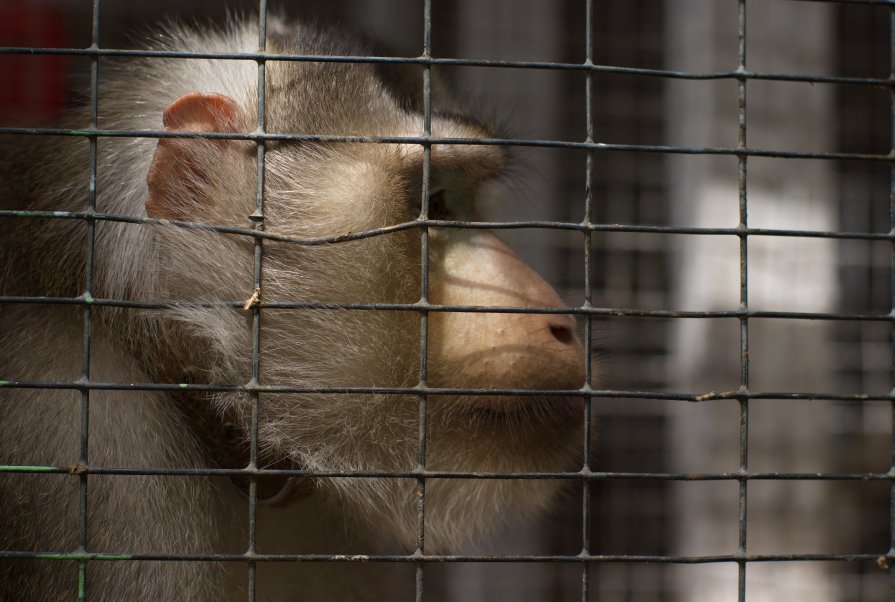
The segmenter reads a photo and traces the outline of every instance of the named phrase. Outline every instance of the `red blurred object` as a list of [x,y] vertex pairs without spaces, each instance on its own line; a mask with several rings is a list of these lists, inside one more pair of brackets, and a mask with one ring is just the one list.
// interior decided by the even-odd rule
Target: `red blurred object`
[[[0,56],[0,124],[20,126],[38,125],[53,122],[58,116],[68,99],[68,89],[69,57],[48,55],[6,54]],[[0,47],[62,48],[67,47],[69,37],[65,27],[64,11],[43,2],[0,3]]]

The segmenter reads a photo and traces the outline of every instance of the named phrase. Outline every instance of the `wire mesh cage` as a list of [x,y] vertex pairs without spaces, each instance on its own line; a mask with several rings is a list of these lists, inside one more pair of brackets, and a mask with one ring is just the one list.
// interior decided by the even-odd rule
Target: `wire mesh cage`
[[[311,581],[394,580],[397,600],[822,600],[894,600],[890,566],[895,558],[893,343],[895,201],[892,170],[895,3],[890,0],[611,0],[552,3],[535,0],[302,2],[301,18],[348,23],[385,42],[387,50],[311,54],[274,52],[267,24],[297,7],[271,0],[239,1],[227,10],[258,16],[257,49],[196,52],[188,48],[131,49],[163,20],[218,23],[234,16],[215,2],[73,3],[33,0],[0,7],[0,136],[8,161],[34,141],[73,139],[89,148],[80,209],[41,207],[5,191],[0,216],[8,233],[26,221],[73,223],[82,229],[84,271],[79,294],[64,296],[0,289],[5,348],[54,335],[33,318],[34,337],[9,330],[22,308],[78,312],[78,372],[61,379],[39,366],[27,376],[8,358],[0,366],[0,498],[8,527],[50,510],[74,537],[63,546],[46,550],[18,534],[1,540],[0,591],[22,599],[43,599],[23,575],[33,570],[70,575],[70,598],[107,600],[96,567],[137,566],[159,579],[167,565],[240,567],[228,589],[235,599],[264,599],[276,567],[299,567],[296,589]],[[194,375],[130,381],[103,379],[97,325],[110,310],[176,311],[195,302],[108,295],[93,273],[95,244],[110,223],[145,230],[167,221],[106,210],[115,191],[102,189],[103,159],[129,140],[203,139],[245,142],[257,167],[252,210],[239,226],[170,219],[183,231],[238,237],[251,247],[251,291],[201,302],[244,313],[251,333],[247,382],[214,382]],[[420,218],[315,238],[272,232],[266,208],[271,155],[280,144],[402,146],[420,149]],[[430,327],[438,315],[475,313],[574,315],[585,352],[581,388],[443,387],[429,383]],[[457,396],[543,397],[551,393],[583,400],[575,466],[530,470],[459,470],[431,465],[429,421],[434,398]],[[354,399],[393,394],[412,399],[417,417],[415,465],[399,470],[368,464],[331,471],[265,461],[261,439],[272,419],[264,405],[276,395],[323,393]],[[107,419],[95,398],[110,391],[137,407],[144,392],[165,396],[239,393],[249,402],[248,446],[205,467],[109,465],[91,459],[93,426]],[[248,66],[257,73],[254,128],[241,134],[134,130],[109,126],[107,65],[200,59]],[[344,379],[312,385],[264,382],[266,319],[280,311],[344,315],[412,315],[418,329],[414,373],[401,382],[363,381],[347,358]],[[269,126],[266,76],[286,64],[411,69],[423,131],[396,136],[340,131],[283,132]],[[191,551],[96,547],[91,513],[104,480],[144,478],[244,488],[246,512],[210,529],[243,529],[244,548]],[[398,232],[419,233],[419,297],[407,302],[268,299],[263,292],[276,267],[268,255],[273,244],[337,247]],[[412,509],[415,547],[363,541],[343,549],[272,546],[266,533],[299,529],[270,507],[301,490],[307,480],[400,480],[413,484],[403,507]],[[429,298],[432,231],[498,231],[561,295],[564,307],[438,303]],[[455,548],[431,547],[433,513],[442,512],[436,483],[449,481],[564,482],[547,515],[532,519],[505,515],[494,537]],[[517,163],[480,219],[447,219],[433,213],[432,147],[498,147]],[[51,408],[32,402],[29,391],[70,393],[76,446],[65,463],[23,462],[19,451]],[[483,137],[433,133],[434,103],[443,82],[478,99],[486,121],[509,121],[509,125]],[[71,492],[73,503],[54,509],[27,484],[43,479]],[[65,105],[86,105],[86,123],[59,126]],[[15,254],[9,237],[3,241],[4,262]],[[199,423],[223,418],[203,413],[189,418]],[[348,344],[317,351],[348,354]],[[83,98],[70,98],[70,88],[88,90]]]

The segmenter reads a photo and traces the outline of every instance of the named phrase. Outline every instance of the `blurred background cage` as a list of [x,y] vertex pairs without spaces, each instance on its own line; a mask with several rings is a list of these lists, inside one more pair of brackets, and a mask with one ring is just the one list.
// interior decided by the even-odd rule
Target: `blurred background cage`
[[[893,255],[892,134],[895,3],[884,0],[593,0],[589,22],[585,0],[436,0],[431,7],[432,47],[435,58],[482,59],[491,65],[435,65],[434,69],[510,127],[519,140],[594,144],[522,144],[517,153],[520,166],[504,198],[490,209],[489,219],[582,223],[588,185],[593,198],[591,262],[593,345],[599,376],[592,405],[598,437],[592,462],[589,549],[582,559],[582,481],[575,481],[550,517],[508,527],[492,545],[457,552],[493,556],[540,555],[561,561],[427,564],[424,600],[693,602],[811,600],[815,602],[895,600],[888,567],[893,561]],[[53,123],[78,89],[87,90],[88,56],[23,53],[22,48],[88,48],[95,3],[87,0],[9,0],[0,5],[0,135]],[[382,41],[388,56],[420,56],[425,25],[422,0],[268,1],[271,10],[342,23]],[[229,10],[255,12],[258,0],[135,0],[98,3],[102,48],[130,47],[161,18],[222,21]],[[585,307],[585,269],[580,232],[558,228],[501,232],[561,293],[570,307]],[[587,27],[592,38],[592,69],[587,64]]]

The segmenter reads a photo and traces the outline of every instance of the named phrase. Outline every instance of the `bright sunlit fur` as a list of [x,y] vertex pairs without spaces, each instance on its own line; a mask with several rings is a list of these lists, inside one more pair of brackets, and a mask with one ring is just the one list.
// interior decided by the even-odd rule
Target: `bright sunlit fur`
[[[416,229],[355,241],[309,247],[267,240],[263,244],[260,383],[264,385],[414,387],[420,380],[420,317],[412,311],[262,309],[265,302],[289,301],[416,303],[420,298],[421,234]],[[411,144],[294,143],[271,141],[265,152],[264,228],[268,232],[306,238],[344,235],[413,220],[421,183],[422,147]],[[94,306],[90,379],[99,382],[248,383],[252,374],[252,313],[228,306],[193,304],[158,310]],[[419,397],[388,394],[261,393],[258,454],[265,465],[284,460],[312,470],[412,471],[419,465]],[[228,478],[94,475],[88,479],[88,550],[125,553],[243,553],[247,546],[247,502]],[[158,179],[172,190],[151,217],[246,227],[256,204],[257,149],[252,141],[179,140],[166,147],[153,138],[98,139],[97,212],[146,217],[149,167],[158,159]],[[254,243],[250,237],[174,227],[99,221],[95,233],[93,298],[147,301],[242,301],[252,296]],[[525,471],[575,469],[580,441],[581,405],[574,399],[449,396],[429,397],[427,469],[457,471]],[[442,387],[577,388],[582,384],[581,352],[564,315],[431,313],[429,321],[429,385]],[[258,508],[259,552],[370,552],[389,540],[406,553],[415,550],[418,526],[415,478],[321,478],[311,495],[284,508]],[[400,136],[422,136],[422,116],[373,66],[268,60],[266,132]],[[257,130],[257,63],[232,60],[139,59],[102,62],[99,111],[102,129],[163,130],[162,116],[175,100],[192,93],[221,95],[234,102],[236,132]],[[96,390],[90,394],[90,465],[96,467],[200,467],[213,465],[200,437],[169,392]],[[430,302],[461,305],[558,306],[556,294],[491,234],[431,230]],[[426,484],[426,552],[446,551],[488,534],[503,517],[535,514],[545,508],[561,484],[551,480],[431,479]],[[76,296],[85,292],[87,229],[82,220],[6,219],[0,257],[0,294]],[[31,304],[0,307],[2,379],[25,381],[74,381],[81,377],[82,307]],[[0,389],[0,464],[69,466],[79,460],[81,397],[75,390]],[[0,478],[0,544],[11,549],[66,552],[79,546],[78,478],[69,476],[8,474]],[[90,600],[220,600],[243,596],[245,569],[242,563],[90,562],[87,583]],[[85,211],[89,169],[87,140],[70,137],[26,141],[3,156],[9,185],[0,198],[0,208]],[[384,566],[258,563],[257,585],[260,600],[381,600]],[[78,585],[75,564],[32,560],[1,560],[0,599],[37,600],[73,595]],[[471,198],[480,182],[499,173],[504,158],[495,147],[460,145],[432,149],[433,177],[455,197]],[[222,30],[173,27],[155,37],[155,48],[217,52],[255,52],[257,23],[236,21]],[[361,50],[340,34],[274,18],[269,21],[268,52],[351,55]],[[246,447],[251,429],[251,398],[243,392],[216,392],[189,398],[186,403],[211,403],[219,416],[235,416]],[[474,119],[436,110],[432,134],[451,137],[492,135]],[[191,167],[177,178],[163,169],[162,148],[182,149]],[[83,112],[70,125],[86,126]]]

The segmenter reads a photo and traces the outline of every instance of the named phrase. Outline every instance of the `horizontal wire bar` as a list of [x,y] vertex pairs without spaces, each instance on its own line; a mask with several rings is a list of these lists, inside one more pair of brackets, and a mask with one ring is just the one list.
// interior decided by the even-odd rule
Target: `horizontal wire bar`
[[241,385],[181,383],[157,383],[62,381],[21,381],[9,379],[0,381],[0,388],[61,390],[159,391],[252,393],[281,394],[400,395],[415,396],[423,395],[460,396],[566,397],[645,399],[663,401],[705,402],[734,399],[739,400],[747,399],[841,401],[855,402],[895,400],[895,390],[885,394],[839,394],[815,392],[780,392],[712,391],[705,393],[684,393],[603,389],[593,389],[587,386],[577,389],[494,389],[443,387],[388,387],[380,386],[354,387],[324,386],[316,387],[285,385],[259,385],[250,383]]
[[[517,314],[556,314],[599,317],[647,318],[660,319],[733,319],[748,318],[825,321],[895,322],[895,313],[883,314],[859,314],[828,312],[811,312],[748,310],[744,309],[695,311],[681,310],[654,310],[630,308],[572,307],[480,306],[454,305],[443,305],[427,303],[329,302],[307,301],[258,301],[257,305],[271,310],[346,311],[392,311],[430,313],[494,313]],[[234,309],[244,309],[245,301],[208,300],[200,301],[147,301],[76,297],[22,296],[0,296],[0,304],[47,305],[85,305],[153,310],[165,310],[189,308],[211,308],[228,307]]]
[[368,56],[295,54],[268,52],[202,52],[175,50],[151,50],[96,48],[0,47],[0,55],[67,56],[138,58],[160,58],[265,61],[304,62],[348,64],[412,64],[424,66],[451,66],[545,70],[628,75],[700,81],[713,80],[758,80],[882,87],[895,86],[895,79],[840,76],[811,75],[740,70],[708,72],[699,72],[592,64],[587,62],[577,63],[436,57]]
[[405,562],[452,563],[579,563],[583,562],[604,563],[693,564],[727,563],[736,562],[814,562],[831,561],[846,562],[868,562],[892,564],[895,559],[895,554],[888,551],[879,553],[797,554],[740,554],[693,556],[634,555],[616,554],[538,555],[443,555],[419,553],[404,555],[372,554],[235,554],[213,553],[185,554],[143,553],[26,551],[6,550],[0,552],[0,558],[53,560],[58,561],[86,560],[105,561],[170,561],[203,562],[318,562],[345,563],[401,563]]
[[0,218],[35,219],[63,219],[86,220],[155,225],[171,225],[187,229],[194,229],[290,243],[302,246],[320,246],[354,241],[413,229],[432,228],[505,230],[516,229],[550,229],[567,231],[720,236],[751,236],[836,239],[850,240],[895,241],[895,232],[838,232],[819,230],[808,230],[738,227],[705,227],[626,224],[593,224],[539,220],[490,222],[482,221],[432,219],[418,219],[373,229],[324,237],[305,238],[255,230],[249,228],[176,220],[166,220],[147,217],[94,212],[0,209]]
[[21,465],[0,465],[0,473],[41,474],[140,476],[177,476],[242,477],[291,477],[325,479],[336,478],[419,479],[512,480],[559,480],[582,481],[631,480],[666,481],[869,481],[895,481],[895,472],[880,473],[760,472],[684,473],[617,472],[613,471],[540,472],[503,472],[427,470],[400,471],[388,470],[331,470],[240,468],[176,468],[95,467],[78,464],[67,466]]
[[799,159],[849,160],[864,161],[895,162],[895,154],[888,154],[794,151],[730,147],[696,147],[665,145],[624,144],[593,142],[581,142],[545,139],[475,138],[425,136],[383,136],[296,134],[259,132],[251,133],[231,133],[143,130],[43,128],[15,127],[0,127],[0,135],[30,135],[129,138],[195,138],[270,142],[275,141],[296,142],[448,145],[508,146],[585,150],[700,155],[725,155],[741,157],[757,157]]

